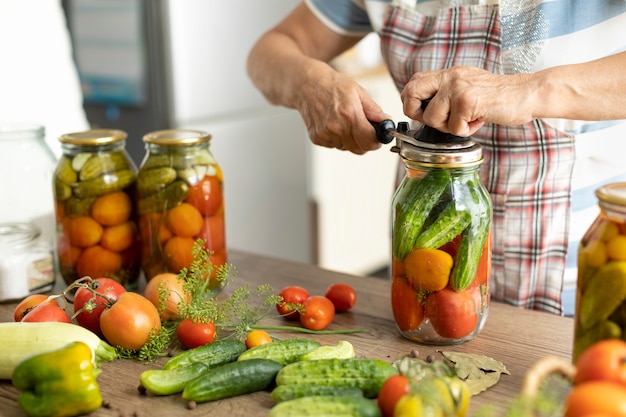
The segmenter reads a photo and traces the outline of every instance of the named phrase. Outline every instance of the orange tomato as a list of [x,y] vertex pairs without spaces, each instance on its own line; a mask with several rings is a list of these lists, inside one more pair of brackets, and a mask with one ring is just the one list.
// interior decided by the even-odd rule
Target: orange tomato
[[565,402],[564,417],[587,417],[593,414],[602,414],[615,417],[626,415],[626,387],[609,381],[588,381],[574,386],[567,396]]
[[248,349],[265,344],[273,342],[271,336],[266,332],[262,330],[255,329],[247,334],[245,340],[245,344]]
[[590,346],[581,353],[576,361],[576,374],[573,382],[577,384],[588,381],[597,380],[611,381],[622,384],[626,386],[626,341],[619,339],[607,339],[595,343]]
[[404,258],[404,265],[407,277],[411,285],[418,290],[433,291],[438,291],[446,287],[448,283],[450,274],[453,264],[453,259],[451,255],[441,249],[414,249]]
[[97,244],[100,240],[103,232],[103,227],[91,217],[87,216],[79,216],[74,218],[66,217],[63,222],[63,227],[72,245],[84,248]]
[[186,201],[196,207],[203,216],[213,216],[219,210],[222,205],[223,199],[223,192],[221,186],[221,182],[217,176],[206,176],[196,184],[190,187],[186,200]]
[[100,322],[101,329],[105,338],[111,345],[134,350],[140,350],[150,339],[150,334],[154,331],[158,332],[161,328],[161,323],[159,314],[156,308],[148,299],[141,295],[133,292],[126,292],[119,295],[116,301],[111,307],[104,310],[101,315]]
[[304,309],[300,315],[301,324],[306,328],[312,330],[323,330],[334,320],[335,314],[335,308],[331,300],[323,296],[314,295],[307,298],[303,304]]
[[179,318],[179,303],[189,302],[189,298],[184,289],[185,281],[177,275],[173,273],[162,273],[150,278],[144,290],[144,296],[161,311],[160,316],[161,320],[166,321],[171,320],[175,320]]
[[215,251],[225,247],[225,225],[223,212],[218,214],[204,218],[203,225],[197,237],[205,241],[205,249]]
[[104,226],[114,226],[126,222],[130,217],[132,209],[132,203],[130,197],[124,191],[116,191],[98,197],[94,202],[91,208],[91,215],[98,223]]
[[419,301],[415,290],[406,279],[398,277],[394,277],[392,281],[391,298],[392,310],[396,324],[401,331],[413,331],[418,329],[422,324],[424,320],[424,311],[422,306]]
[[164,250],[165,257],[168,265],[168,269],[177,273],[184,268],[188,268],[193,260],[192,250],[194,243],[194,239],[189,237],[174,236],[165,243]]
[[[26,314],[44,301],[48,300],[48,296],[43,294],[33,294],[26,297],[17,304],[14,310],[14,321],[17,322],[21,321],[25,314]],[[51,300],[50,302],[58,305],[55,300]]]
[[137,233],[137,227],[133,221],[128,221],[117,225],[106,227],[104,228],[101,240],[101,245],[106,249],[117,252],[121,252],[127,249],[136,241]]
[[377,399],[377,403],[382,413],[383,417],[393,417],[396,404],[401,397],[409,393],[410,393],[410,381],[408,377],[399,374],[397,375],[393,375],[387,378],[382,385]]
[[201,214],[196,207],[188,203],[182,203],[169,210],[167,214],[166,213],[165,225],[174,235],[184,237],[193,237],[199,234],[204,223],[203,218]]
[[99,245],[95,245],[85,249],[81,253],[76,265],[76,271],[79,276],[102,277],[114,277],[122,267],[122,258],[120,254],[106,249]]

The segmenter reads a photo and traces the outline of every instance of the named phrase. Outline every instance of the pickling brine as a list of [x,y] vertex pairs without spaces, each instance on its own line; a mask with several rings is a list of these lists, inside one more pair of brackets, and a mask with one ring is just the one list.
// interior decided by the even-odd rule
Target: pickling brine
[[142,267],[147,280],[162,272],[178,273],[184,268],[189,268],[193,260],[192,248],[201,239],[213,266],[210,278],[210,288],[219,289],[220,283],[214,279],[218,268],[227,262],[222,171],[209,149],[210,135],[202,131],[175,129],[152,132],[144,136],[147,152],[139,171],[137,183],[137,201],[139,216],[139,225],[142,237]]

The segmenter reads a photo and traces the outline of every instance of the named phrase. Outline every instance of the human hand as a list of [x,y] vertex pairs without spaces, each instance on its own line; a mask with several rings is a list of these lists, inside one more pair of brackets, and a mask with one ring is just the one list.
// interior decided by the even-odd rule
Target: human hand
[[302,84],[296,107],[300,113],[306,125],[310,139],[316,145],[348,151],[359,155],[381,147],[370,121],[379,122],[389,117],[372,99],[365,89],[346,75],[330,70],[322,77],[312,78],[308,80],[306,84]]
[[[532,121],[531,100],[533,90],[530,86],[531,78],[530,74],[497,75],[475,67],[463,67],[459,66],[442,70],[421,72],[414,74],[401,92],[404,113],[409,117],[444,132],[466,137],[476,132],[486,122],[504,125],[518,125]],[[431,99],[425,111],[421,109],[422,100]]]

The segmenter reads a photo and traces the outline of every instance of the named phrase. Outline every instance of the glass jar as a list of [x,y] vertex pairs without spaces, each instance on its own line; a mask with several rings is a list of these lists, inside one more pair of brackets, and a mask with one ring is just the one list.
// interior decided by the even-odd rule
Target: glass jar
[[59,138],[63,153],[58,163],[54,176],[54,194],[56,205],[57,239],[58,259],[62,276],[67,284],[84,276],[113,278],[129,289],[136,289],[141,265],[141,250],[135,203],[135,183],[137,171],[125,148],[127,134],[121,130],[107,129],[96,129],[87,131],[65,134]]
[[573,355],[574,362],[589,345],[601,340],[612,338],[623,338],[626,333],[626,182],[605,185],[596,190],[600,212],[581,239],[578,250],[578,270]]
[[140,168],[137,184],[139,223],[142,239],[142,267],[147,280],[162,272],[178,273],[184,268],[189,268],[193,259],[192,248],[198,239],[202,239],[213,266],[210,287],[217,289],[222,285],[215,279],[217,268],[227,262],[223,192],[223,174],[210,150],[211,135],[201,131],[177,129],[156,131],[146,134],[143,139],[146,145],[146,154]]
[[392,310],[397,327],[404,337],[421,343],[444,345],[464,343],[475,338],[483,328],[489,308],[489,278],[491,267],[491,200],[480,180],[478,170],[482,160],[482,147],[467,138],[452,137],[425,126],[412,139],[400,140],[392,150],[399,153],[405,166],[405,175],[392,200],[392,230],[391,295]]

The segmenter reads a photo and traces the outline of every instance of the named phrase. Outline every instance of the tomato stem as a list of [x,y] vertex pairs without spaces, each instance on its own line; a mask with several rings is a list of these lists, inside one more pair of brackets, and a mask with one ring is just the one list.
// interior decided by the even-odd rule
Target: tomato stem
[[293,331],[311,334],[336,334],[359,333],[368,332],[369,330],[364,328],[360,328],[335,330],[315,330],[307,329],[302,327],[292,326],[279,325],[275,326],[255,325],[250,325],[249,328],[252,329],[266,330],[289,331]]

